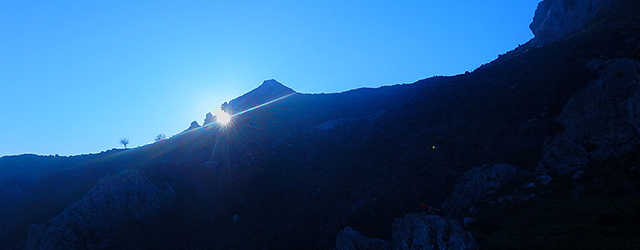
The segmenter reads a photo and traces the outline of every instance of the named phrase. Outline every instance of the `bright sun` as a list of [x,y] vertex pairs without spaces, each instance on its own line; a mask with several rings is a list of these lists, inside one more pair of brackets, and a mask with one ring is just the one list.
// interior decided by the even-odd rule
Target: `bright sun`
[[232,117],[228,113],[221,111],[219,112],[217,112],[217,122],[224,126],[228,125],[231,121]]

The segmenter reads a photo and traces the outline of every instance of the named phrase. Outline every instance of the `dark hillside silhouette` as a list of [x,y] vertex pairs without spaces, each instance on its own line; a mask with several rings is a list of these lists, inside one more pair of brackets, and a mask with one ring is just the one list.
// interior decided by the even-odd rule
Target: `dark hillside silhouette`
[[[631,129],[640,124],[636,117],[640,74],[640,2],[630,0],[612,0],[590,15],[564,15],[556,8],[543,13],[559,14],[535,19],[544,26],[581,17],[579,28],[563,29],[541,41],[535,39],[464,75],[423,79],[411,84],[359,89],[333,94],[301,94],[272,79],[221,107],[234,115],[232,127],[213,123],[200,127],[195,120],[185,132],[143,147],[75,157],[47,157],[28,155],[0,158],[0,199],[0,212],[10,215],[0,217],[0,248],[33,249],[60,246],[103,249],[333,249],[348,249],[353,245],[389,249],[408,239],[429,238],[414,228],[445,231],[448,241],[432,240],[441,246],[463,245],[473,249],[521,249],[525,247],[540,249],[638,249],[639,171],[638,144]],[[603,118],[611,122],[611,127],[599,127]],[[577,0],[575,4],[589,4],[598,0]],[[624,139],[630,143],[621,147],[613,142]],[[581,166],[569,160],[580,159]],[[569,168],[568,174],[556,173]]]

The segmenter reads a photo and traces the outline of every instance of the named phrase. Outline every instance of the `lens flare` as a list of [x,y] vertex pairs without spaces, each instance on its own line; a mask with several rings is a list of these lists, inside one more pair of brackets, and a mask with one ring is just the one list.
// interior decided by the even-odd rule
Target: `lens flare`
[[231,115],[228,114],[228,113],[221,111],[216,114],[217,118],[217,122],[224,126],[225,126],[229,125],[232,119]]
[[255,110],[286,98],[293,95],[298,93],[292,93],[269,101],[264,103],[242,111],[231,115],[221,110],[215,112],[216,119],[217,123],[223,126],[227,127],[231,125],[234,116],[241,115],[248,112]]

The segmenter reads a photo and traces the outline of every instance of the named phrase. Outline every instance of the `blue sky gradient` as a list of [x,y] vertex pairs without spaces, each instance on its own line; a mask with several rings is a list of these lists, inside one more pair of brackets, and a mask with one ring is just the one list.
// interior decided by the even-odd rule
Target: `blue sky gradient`
[[202,123],[205,113],[218,108],[221,103],[257,87],[263,80],[274,78],[297,91],[306,93],[339,92],[356,88],[408,83],[435,75],[451,75],[470,71],[533,37],[528,28],[538,0],[470,1],[466,0],[424,1],[207,1],[77,1],[0,1],[0,139],[0,156],[25,153],[68,155],[95,152],[117,147],[120,138],[129,137],[132,146],[148,143],[159,133],[173,135],[187,128],[192,120]]

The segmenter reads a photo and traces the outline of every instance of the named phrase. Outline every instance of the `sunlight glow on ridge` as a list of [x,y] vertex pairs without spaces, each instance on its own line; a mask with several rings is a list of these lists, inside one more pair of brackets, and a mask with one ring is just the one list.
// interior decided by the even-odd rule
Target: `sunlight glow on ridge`
[[254,110],[265,106],[283,99],[293,95],[297,93],[295,92],[290,94],[289,94],[272,100],[256,106],[245,110],[235,114],[233,116],[239,115],[244,113],[249,112]]
[[223,111],[219,111],[221,112],[216,112],[217,120],[218,123],[224,126],[226,126],[230,123],[232,119],[231,115]]

